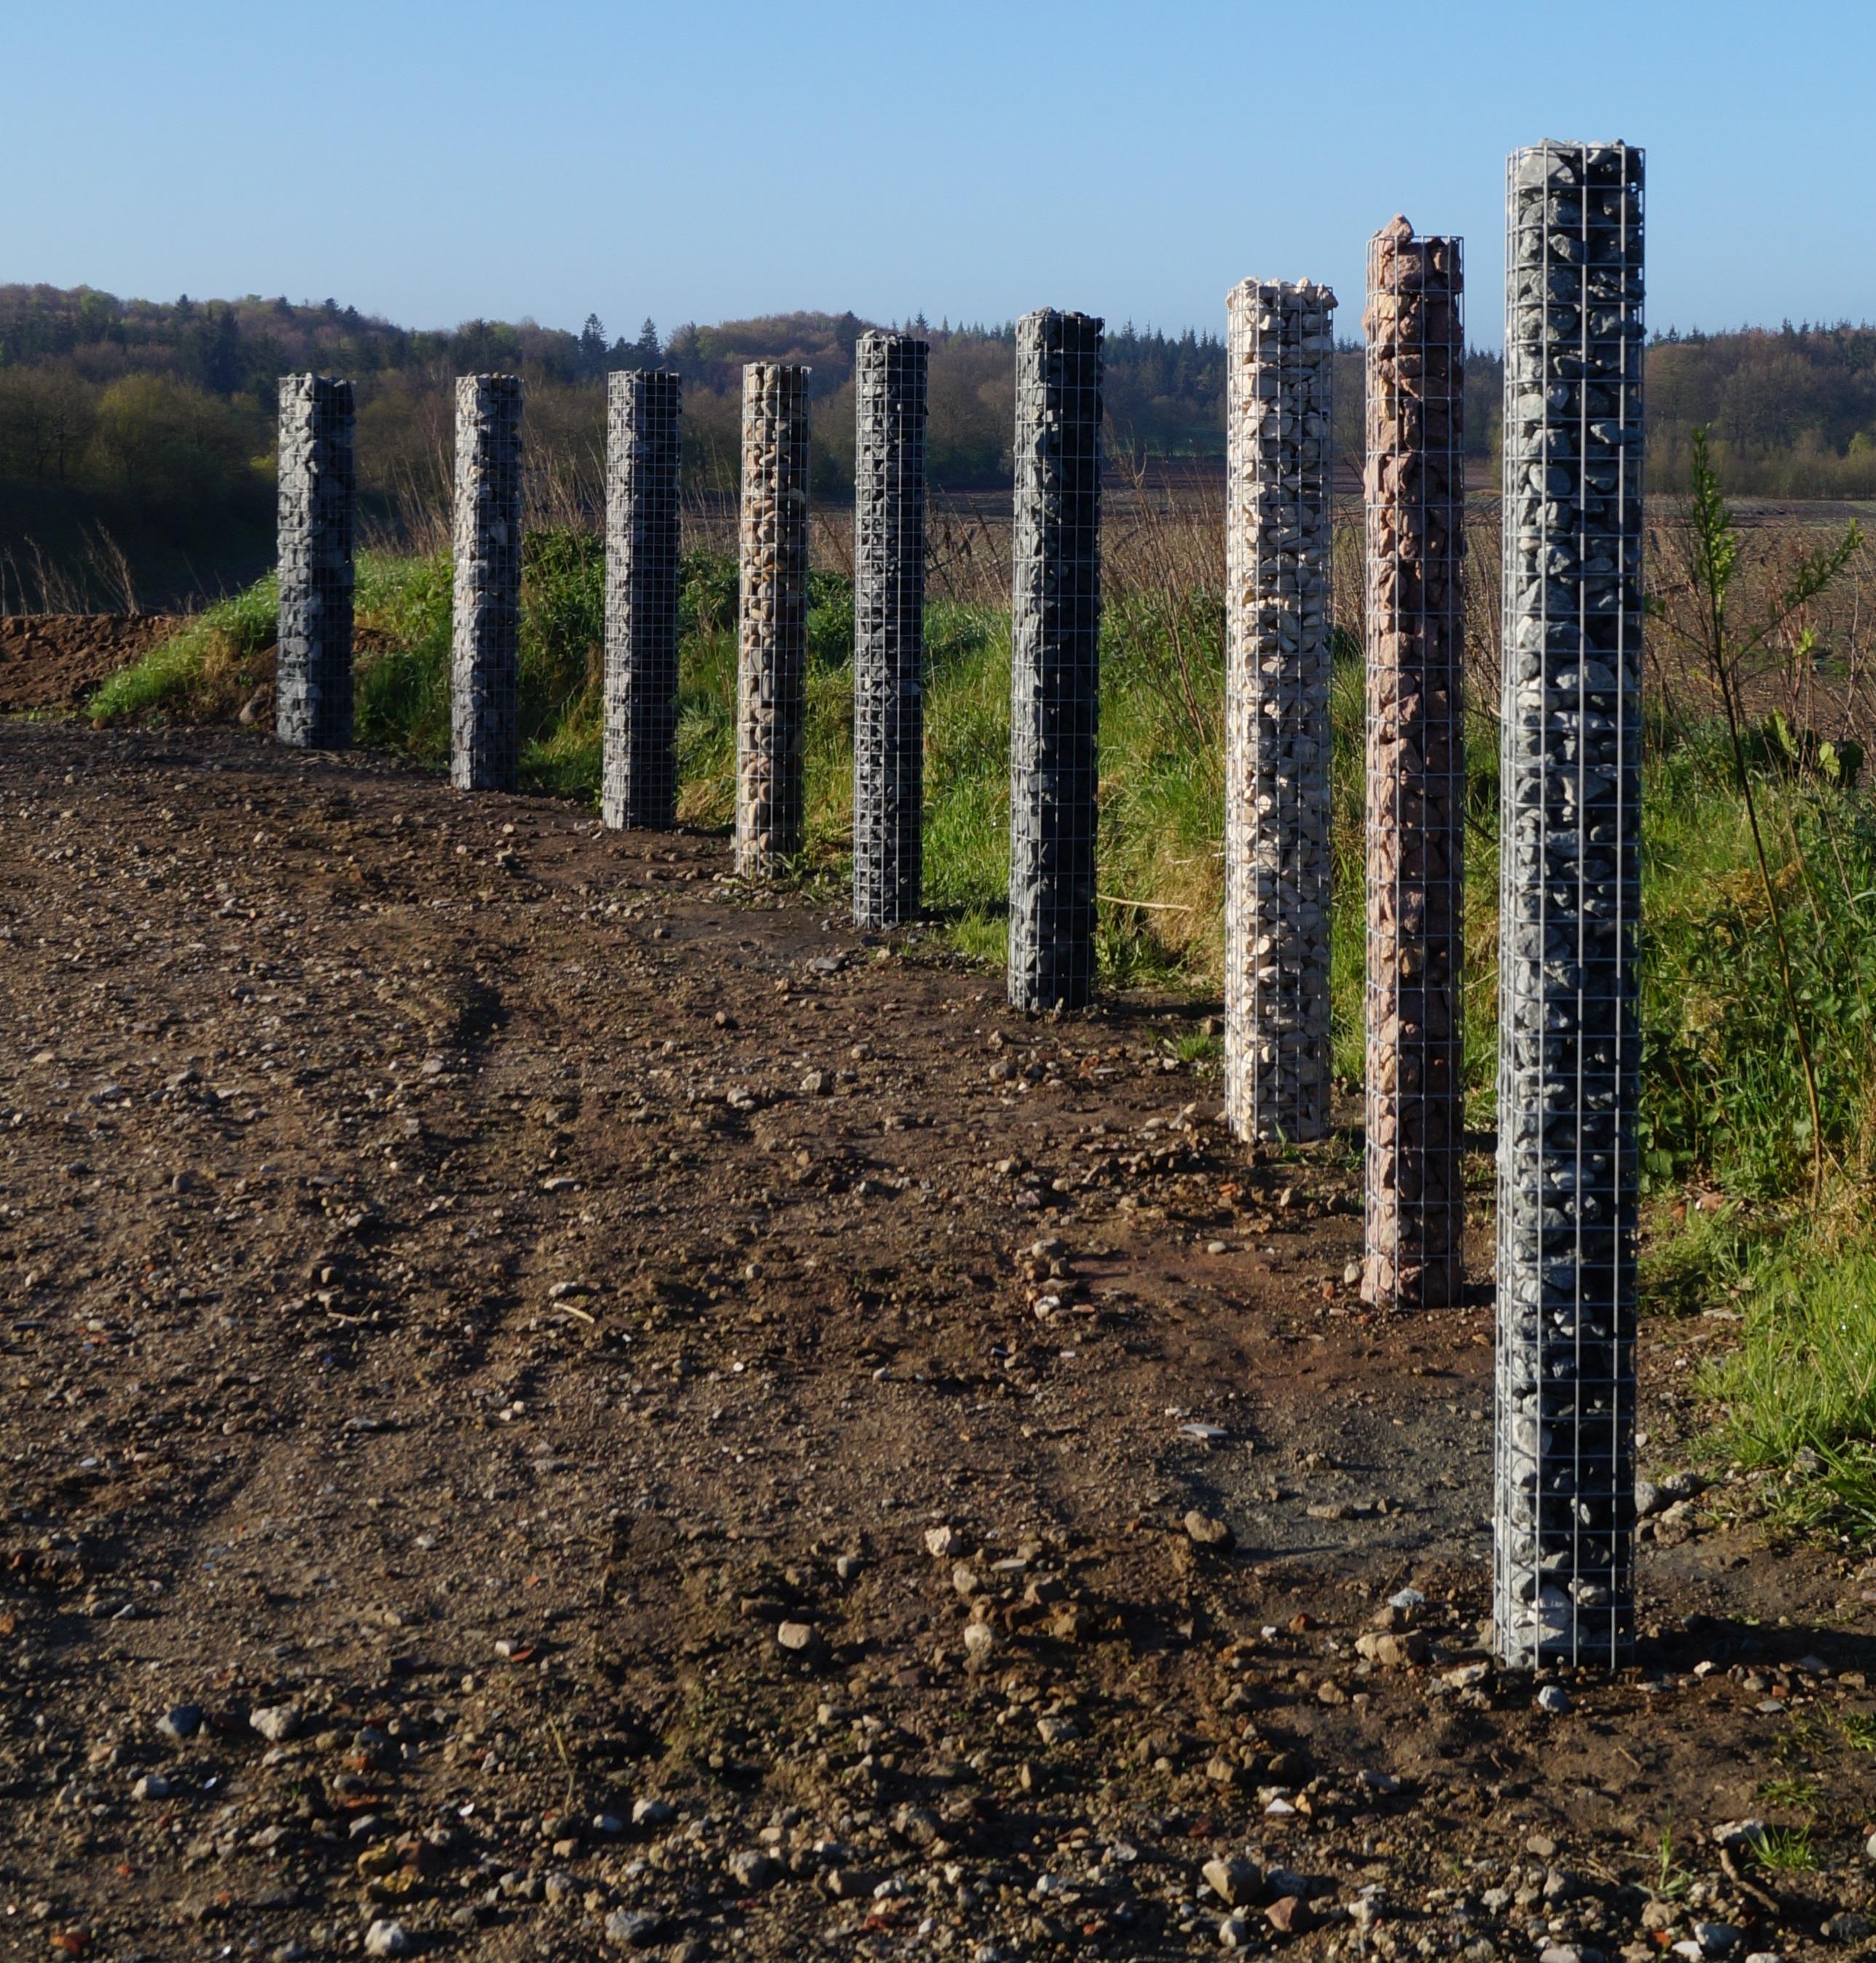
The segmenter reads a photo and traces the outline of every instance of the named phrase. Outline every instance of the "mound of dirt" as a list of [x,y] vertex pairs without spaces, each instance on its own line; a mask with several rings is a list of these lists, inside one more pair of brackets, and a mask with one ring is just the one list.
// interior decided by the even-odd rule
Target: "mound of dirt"
[[0,713],[80,705],[109,675],[137,659],[185,625],[185,616],[136,613],[133,614],[20,615],[0,617]]

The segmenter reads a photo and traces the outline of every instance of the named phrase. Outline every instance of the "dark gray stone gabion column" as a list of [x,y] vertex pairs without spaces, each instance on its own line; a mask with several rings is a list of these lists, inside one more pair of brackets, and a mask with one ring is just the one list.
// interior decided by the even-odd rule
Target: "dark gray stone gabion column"
[[1332,1064],[1329,984],[1330,392],[1334,293],[1317,283],[1244,280],[1228,296],[1227,359],[1225,1098],[1227,1119],[1240,1138],[1295,1143],[1320,1138],[1327,1129]]
[[1499,1659],[1509,1666],[1624,1662],[1633,1651],[1636,1108],[1640,1040],[1634,965],[1639,901],[1642,468],[1643,155],[1625,145],[1544,143],[1509,159],[1503,481],[1504,630],[1499,1017],[1495,1628]]
[[675,372],[614,372],[608,379],[602,821],[611,828],[669,828],[675,821],[677,786],[678,612],[680,531],[678,476],[681,383]]
[[1383,1308],[1441,1308],[1458,1304],[1463,1283],[1464,1102],[1461,1012],[1466,773],[1463,690],[1464,622],[1461,586],[1465,516],[1461,243],[1455,237],[1417,237],[1400,216],[1370,242],[1366,322],[1367,767],[1366,1195],[1362,1298]]
[[1026,315],[1018,322],[1013,546],[1010,867],[1008,993],[1012,1006],[1033,1011],[1085,1007],[1095,991],[1100,610],[1100,443],[1102,412],[1102,320],[1047,309]]
[[277,552],[278,613],[276,693],[277,740],[297,748],[349,748],[354,733],[353,658],[354,484],[353,386],[349,381],[303,373],[282,377],[279,385],[278,524]]
[[519,429],[521,385],[517,376],[492,374],[461,377],[457,385],[452,638],[452,783],[457,789],[513,792],[518,778],[518,638],[521,552]]
[[768,876],[802,848],[803,802],[803,726],[805,714],[807,591],[810,444],[807,367],[752,363],[744,368],[740,557],[737,802],[735,861],[736,873],[752,879]]
[[856,343],[857,432],[855,540],[855,796],[853,831],[853,910],[857,926],[881,929],[915,917],[920,909],[923,783],[923,623],[925,559],[925,447],[928,343],[903,335],[869,331]]

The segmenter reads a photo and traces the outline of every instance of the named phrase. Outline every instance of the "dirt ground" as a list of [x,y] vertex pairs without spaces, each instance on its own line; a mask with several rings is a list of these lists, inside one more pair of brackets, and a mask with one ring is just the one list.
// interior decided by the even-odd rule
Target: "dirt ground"
[[[479,1958],[1181,1956],[1227,1946],[1335,1958],[1846,1953],[1869,1934],[1876,1584],[1850,1550],[1781,1545],[1750,1483],[1671,1484],[1644,1530],[1644,1646],[1635,1670],[1540,1687],[1489,1664],[1490,1307],[1393,1321],[1365,1311],[1347,1282],[1361,1231],[1353,1141],[1262,1163],[1223,1132],[1207,1004],[1124,1001],[1059,1024],[1012,1016],[994,976],[914,936],[873,942],[807,901],[739,893],[718,837],[608,834],[566,802],[465,797],[380,759],[288,755],[249,732],[133,733],[0,722],[0,1954],[133,1958],[432,1953]],[[1692,1373],[1732,1328],[1720,1313],[1649,1330],[1643,1421],[1655,1475],[1686,1471]],[[1715,1842],[1717,1824],[1766,1821],[1766,1857]],[[1475,1267],[1489,1263],[1482,1153]]]

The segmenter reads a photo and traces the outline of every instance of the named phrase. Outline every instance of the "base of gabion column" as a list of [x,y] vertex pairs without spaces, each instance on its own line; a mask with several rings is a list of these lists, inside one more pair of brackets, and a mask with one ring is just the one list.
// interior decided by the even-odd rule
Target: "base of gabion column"
[[1327,1131],[1332,1064],[1329,957],[1330,857],[1329,795],[1330,642],[1329,481],[1332,291],[1316,283],[1244,281],[1229,296],[1227,407],[1225,1085],[1227,1117],[1241,1138],[1304,1142]]
[[452,784],[461,789],[513,792],[518,782],[518,638],[521,554],[519,427],[521,386],[518,376],[491,374],[460,378],[457,388],[454,588],[452,626]]
[[669,828],[675,821],[677,791],[678,626],[680,528],[678,477],[681,383],[676,373],[615,372],[608,379],[604,737],[601,808],[603,823],[611,828]]
[[1461,565],[1464,543],[1461,271],[1458,239],[1419,237],[1399,217],[1370,242],[1366,326],[1367,725],[1366,1198],[1362,1299],[1384,1307],[1439,1308],[1458,1303],[1462,1287],[1464,1101],[1461,1002],[1465,792]]
[[1009,998],[1012,1006],[1031,1011],[1082,1007],[1095,988],[1100,607],[1100,444],[1102,409],[1102,320],[1049,309],[1027,314],[1018,322],[1013,549]]
[[882,929],[915,917],[919,910],[922,867],[925,513],[924,450],[928,343],[905,335],[870,331],[856,344],[857,431],[855,543],[855,797],[853,835],[853,913],[857,926]]
[[280,378],[277,552],[278,624],[275,690],[277,740],[296,748],[349,748],[354,732],[353,647],[354,466],[353,386],[351,382],[305,373]]
[[740,564],[737,803],[735,861],[736,873],[747,878],[767,878],[801,850],[803,835],[809,450],[808,368],[794,365],[754,363],[744,367]]

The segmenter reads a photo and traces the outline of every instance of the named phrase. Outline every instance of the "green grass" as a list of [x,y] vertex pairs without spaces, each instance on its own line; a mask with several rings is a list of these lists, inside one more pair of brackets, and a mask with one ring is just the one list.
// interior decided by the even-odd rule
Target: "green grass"
[[1820,1864],[1812,1843],[1812,1828],[1807,1825],[1788,1828],[1769,1827],[1755,1855],[1759,1866],[1775,1872],[1816,1872]]

